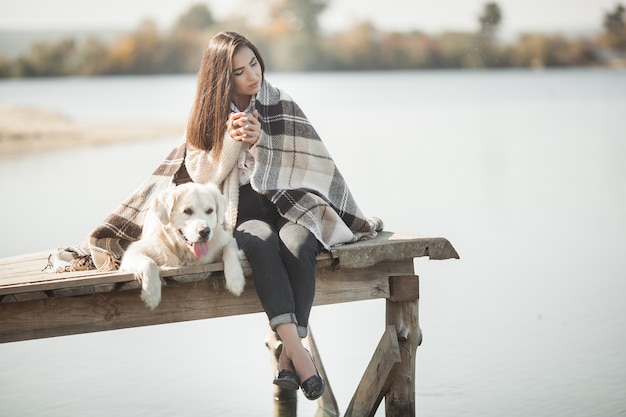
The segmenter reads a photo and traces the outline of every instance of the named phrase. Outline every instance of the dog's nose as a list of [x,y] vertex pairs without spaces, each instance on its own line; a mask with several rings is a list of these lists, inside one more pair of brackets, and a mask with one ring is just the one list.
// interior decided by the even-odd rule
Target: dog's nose
[[208,240],[209,237],[212,230],[208,227],[205,228],[199,231],[199,234],[200,238],[204,240]]

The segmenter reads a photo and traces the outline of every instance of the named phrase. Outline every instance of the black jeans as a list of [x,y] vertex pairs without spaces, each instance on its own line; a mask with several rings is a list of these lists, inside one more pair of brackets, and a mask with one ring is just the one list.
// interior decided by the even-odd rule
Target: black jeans
[[296,323],[300,337],[306,337],[309,317],[315,293],[315,279],[316,257],[320,250],[319,242],[309,230],[280,216],[274,204],[264,196],[257,193],[248,184],[240,187],[237,224],[233,234],[239,246],[244,252],[251,266],[256,290],[262,305],[269,319],[271,328],[275,330],[278,325],[286,323]]

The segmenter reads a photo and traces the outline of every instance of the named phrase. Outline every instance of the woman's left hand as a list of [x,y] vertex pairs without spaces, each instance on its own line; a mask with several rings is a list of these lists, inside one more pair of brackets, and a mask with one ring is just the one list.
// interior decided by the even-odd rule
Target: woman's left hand
[[246,142],[252,145],[258,141],[261,131],[261,125],[258,119],[258,110],[255,109],[252,114],[242,112],[238,113],[231,113],[228,120],[228,128],[227,130],[229,134],[234,140]]

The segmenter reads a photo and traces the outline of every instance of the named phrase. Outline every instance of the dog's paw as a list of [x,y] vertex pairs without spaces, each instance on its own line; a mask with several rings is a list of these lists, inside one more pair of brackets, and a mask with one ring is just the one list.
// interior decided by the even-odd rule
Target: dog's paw
[[226,283],[226,287],[228,291],[237,296],[241,295],[244,289],[245,285],[245,277],[242,269],[239,265],[239,267],[233,267],[225,270],[224,272]]
[[158,276],[156,277],[151,277],[143,276],[145,277],[140,277],[142,285],[141,299],[143,300],[147,307],[152,310],[156,308],[159,304],[161,299],[161,280]]

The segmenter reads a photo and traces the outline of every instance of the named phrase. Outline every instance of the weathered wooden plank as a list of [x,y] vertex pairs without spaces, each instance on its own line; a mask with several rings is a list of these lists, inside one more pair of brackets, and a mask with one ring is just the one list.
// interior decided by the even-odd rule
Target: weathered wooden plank
[[346,412],[345,417],[373,417],[376,411],[391,383],[389,375],[394,365],[401,361],[401,357],[395,327],[388,325],[383,335],[365,372],[350,403]]
[[[422,340],[422,334],[419,324],[419,316],[418,312],[419,302],[418,297],[409,297],[397,296],[386,300],[386,319],[387,325],[393,325],[396,331],[401,353],[401,362],[394,365],[389,376],[391,383],[385,397],[385,416],[390,417],[415,417],[416,413],[415,402],[415,376],[416,364],[415,357],[416,351]],[[403,283],[397,287],[413,286],[419,287],[419,277],[392,277],[391,280],[397,279]],[[410,293],[419,295],[419,291],[411,290]]]
[[[39,267],[46,264],[47,252],[2,260],[0,267],[0,335],[4,341],[18,340],[114,329],[241,314],[261,311],[251,280],[248,278],[248,288],[241,298],[233,297],[223,289],[222,263],[165,269],[162,274],[170,284],[164,288],[162,304],[153,312],[146,309],[139,299],[139,282],[129,273],[87,271],[61,274],[40,272]],[[316,305],[329,304],[390,297],[389,275],[413,275],[413,257],[428,256],[437,258],[458,256],[447,240],[439,238],[418,238],[385,232],[374,239],[334,248],[331,254],[325,253],[318,257]],[[6,270],[23,271],[17,280],[6,276]],[[396,291],[400,295],[410,288],[410,277],[406,288]],[[251,270],[244,261],[244,269],[249,277]],[[37,270],[33,273],[33,265],[37,265]]]
[[20,281],[2,280],[3,284],[0,287],[0,295],[14,294],[41,291],[47,291],[66,288],[89,286],[104,284],[127,282],[135,280],[133,274],[118,272],[102,272],[92,271],[86,272],[76,272],[56,274],[44,274],[28,277],[23,277]]
[[[45,252],[41,252],[26,254],[15,256],[3,258],[0,259],[0,268],[3,269],[7,266],[15,264],[21,264],[27,261],[39,259],[43,260],[47,260],[48,257],[51,251],[47,251]],[[45,261],[41,268],[45,267],[46,264]]]
[[[0,296],[5,295],[29,292],[36,292],[70,288],[91,286],[105,284],[131,282],[135,280],[133,274],[118,271],[106,272],[101,272],[93,270],[87,271],[57,273],[37,271],[32,270],[33,261],[39,266],[39,261],[27,258],[27,262],[22,264],[21,269],[15,269],[8,273],[3,269],[0,278]],[[204,265],[195,265],[172,268],[163,268],[160,275],[165,278],[175,277],[180,280],[199,279],[206,278],[210,273],[223,271],[223,262]],[[330,255],[326,254],[318,256],[318,266],[322,267],[331,265]],[[247,275],[252,273],[246,260],[241,263]]]
[[403,301],[410,301],[419,299],[419,280],[418,276],[411,274],[412,275],[400,276],[394,276],[390,277],[390,295],[389,300],[396,302]]
[[[446,239],[440,238],[418,238],[390,232],[382,232],[374,239],[341,246],[333,249],[334,262],[329,254],[323,254],[318,257],[318,264],[336,262],[340,263],[341,268],[356,268],[363,269],[380,262],[400,260],[423,256],[429,256],[434,259],[458,258],[458,254]],[[0,296],[16,293],[53,290],[54,289],[133,281],[132,276],[118,272],[102,273],[94,271],[88,271],[56,274],[58,273],[42,272],[47,262],[47,256],[52,251],[0,260]],[[200,266],[177,268],[164,272],[164,276],[182,276],[215,271],[223,269],[220,263],[207,266]]]
[[[224,290],[224,281],[221,273],[215,273],[205,280],[188,283],[171,282],[163,288],[161,304],[153,312],[147,309],[139,297],[139,289],[98,293],[72,297],[50,298],[42,300],[0,304],[0,342],[6,342],[159,324],[253,313],[262,311],[252,280],[248,278],[244,293],[238,298]],[[315,304],[321,305],[389,297],[388,274],[405,275],[414,267],[411,262],[382,263],[363,270],[332,270],[324,268],[318,270]]]
[[382,232],[374,239],[361,241],[333,248],[333,254],[339,258],[343,268],[366,268],[377,263],[385,261],[392,261],[427,256],[431,259],[440,260],[444,259],[459,258],[458,253],[446,238],[421,238],[390,232]]
[[[404,274],[413,272],[413,264],[410,260],[409,262],[384,263],[378,264],[364,270],[346,269],[340,269],[336,271],[324,270],[318,270],[317,274],[318,286],[315,301],[317,305],[330,304],[384,298],[389,297],[389,283],[388,279],[389,275]],[[320,297],[320,293],[323,288],[323,297]]]
[[[114,283],[103,284],[93,285],[79,287],[57,288],[46,293],[55,298],[65,297],[69,297],[94,294],[99,293],[110,292],[118,289],[118,284]],[[139,288],[142,284],[138,281],[125,284],[123,289]],[[20,294],[25,295],[30,293]]]
[[38,300],[48,298],[48,296],[45,292],[37,291],[38,292],[33,292],[13,294],[1,298],[0,302],[4,303],[9,302],[21,302],[34,300]]
[[[42,273],[12,278],[1,278],[0,296],[4,295],[55,290],[111,284],[127,283],[135,281],[133,274],[118,271],[108,272],[88,271],[61,273]],[[161,277],[176,279],[180,281],[205,279],[212,273],[223,271],[223,262],[204,265],[199,265],[176,268],[162,268]],[[330,266],[331,260],[323,258],[318,260],[318,267]],[[251,269],[245,260],[242,265],[247,276],[251,275]],[[55,292],[55,296],[60,296],[63,292]]]
[[9,277],[18,276],[24,274],[35,274],[35,275],[43,273],[47,265],[47,255],[41,254],[34,254],[30,255],[26,255],[22,257],[14,258],[10,258],[7,260],[0,261],[0,279],[4,279]]
[[[94,270],[71,272],[56,273],[47,271],[36,270],[32,268],[33,263],[40,267],[42,259],[27,259],[21,264],[13,264],[10,268],[1,270],[2,274],[0,277],[0,294],[13,290],[18,290],[14,287],[22,286],[27,287],[27,290],[34,291],[43,290],[38,286],[42,284],[49,286],[49,283],[55,283],[61,287],[66,287],[62,281],[68,281],[70,286],[93,285],[102,283],[132,281],[134,278],[132,274],[116,271],[102,272]],[[165,277],[178,276],[189,274],[203,273],[223,270],[223,263],[214,263],[205,265],[196,265],[174,268],[163,268],[161,275]]]

